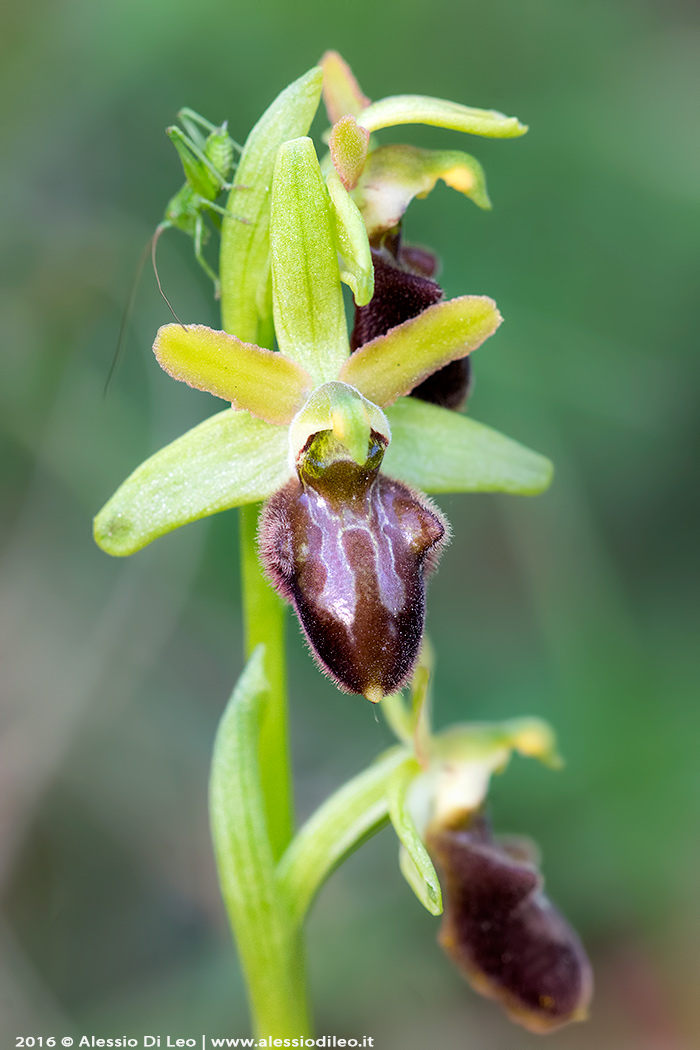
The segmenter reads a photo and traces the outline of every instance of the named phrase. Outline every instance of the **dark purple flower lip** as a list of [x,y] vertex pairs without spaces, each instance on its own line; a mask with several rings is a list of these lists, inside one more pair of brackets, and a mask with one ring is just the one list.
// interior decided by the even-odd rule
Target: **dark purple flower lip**
[[435,566],[448,534],[447,522],[427,498],[378,472],[387,441],[372,429],[366,462],[357,464],[330,430],[312,435],[298,460],[298,475],[269,499],[260,519],[260,556],[278,592],[293,604],[315,660],[342,690],[364,695],[375,702],[401,688],[410,677],[418,655],[424,627],[426,577]]
[[512,849],[495,841],[485,820],[476,816],[460,827],[430,827],[426,843],[442,874],[446,908],[439,936],[440,944],[476,991],[500,1002],[509,1017],[537,1034],[550,1032],[570,1022],[585,1019],[593,988],[592,969],[577,934],[543,893],[543,881],[534,863],[523,855],[522,849]]

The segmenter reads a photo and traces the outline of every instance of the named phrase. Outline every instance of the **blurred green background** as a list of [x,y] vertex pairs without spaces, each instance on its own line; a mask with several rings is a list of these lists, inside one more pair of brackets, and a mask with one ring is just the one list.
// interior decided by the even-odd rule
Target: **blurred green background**
[[[491,809],[497,830],[530,834],[541,844],[549,893],[579,928],[595,961],[598,987],[591,1021],[550,1037],[555,1047],[676,1050],[700,1045],[700,707],[698,701],[697,486],[699,362],[697,356],[700,24],[690,0],[433,0],[359,0],[354,4],[156,0],[15,0],[3,9],[1,229],[2,453],[0,839],[0,1036],[8,1048],[17,1034],[246,1034],[245,1001],[216,884],[207,831],[206,780],[214,727],[241,664],[236,512],[173,533],[130,561],[109,560],[91,542],[90,518],[137,462],[216,408],[211,398],[168,380],[149,353],[156,326],[170,319],[148,269],[140,288],[123,365],[106,401],[102,394],[133,269],[182,173],[163,130],[183,104],[229,125],[239,142],[277,92],[333,46],[346,55],[370,97],[417,91],[513,113],[532,126],[524,140],[494,142],[428,129],[400,129],[393,139],[472,151],[485,164],[495,211],[485,214],[443,187],[408,213],[406,238],[439,250],[446,294],[485,293],[496,297],[507,323],[476,356],[471,414],[553,457],[558,471],[551,492],[535,500],[485,496],[442,498],[455,538],[430,589],[429,628],[437,653],[437,723],[537,714],[554,722],[568,766],[557,775],[520,758],[494,786]],[[423,912],[398,873],[394,835],[386,830],[333,876],[317,902],[309,927],[309,957],[319,1034],[373,1035],[379,1048],[518,1050],[536,1045],[463,985],[435,945],[436,921]],[[339,694],[316,671],[290,623],[293,740],[301,816],[388,743],[389,733],[366,702]],[[184,236],[169,232],[159,246],[163,285],[182,319],[217,325],[216,303]]]

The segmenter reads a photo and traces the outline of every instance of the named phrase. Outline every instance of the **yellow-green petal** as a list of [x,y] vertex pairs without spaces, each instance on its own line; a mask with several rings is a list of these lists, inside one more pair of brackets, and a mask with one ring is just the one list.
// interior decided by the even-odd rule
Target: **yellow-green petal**
[[492,206],[487,193],[483,169],[476,159],[464,152],[452,150],[436,151],[404,145],[386,145],[373,150],[368,156],[366,165],[353,196],[362,214],[370,238],[397,226],[413,197],[425,198],[439,179],[471,199],[480,207],[487,209]]
[[552,479],[553,468],[550,460],[492,429],[458,413],[412,398],[404,398],[386,411],[392,430],[392,442],[385,454],[383,469],[385,473],[429,493],[501,491],[521,495],[535,495],[547,489]]
[[346,190],[353,189],[361,175],[367,159],[369,136],[369,132],[360,126],[352,115],[348,114],[342,118],[333,126],[329,140],[329,146],[333,164]]
[[327,185],[331,201],[333,226],[337,250],[341,260],[340,278],[352,289],[355,302],[359,307],[368,304],[374,295],[374,272],[367,231],[363,218],[357,206],[344,187],[337,173],[332,169],[327,178]]
[[271,104],[250,132],[237,167],[232,190],[227,202],[227,214],[222,224],[220,270],[223,323],[226,330],[247,341],[272,346],[272,310],[269,251],[270,194],[274,164],[279,146],[285,141],[307,134],[320,101],[323,73],[319,67],[314,67],[286,88]]
[[495,138],[508,138],[521,136],[529,129],[515,118],[507,116],[497,111],[472,108],[450,101],[426,96],[412,95],[402,95],[384,98],[362,110],[357,121],[370,132],[391,126],[407,124],[423,124]]
[[160,366],[174,378],[221,398],[269,423],[276,424],[289,423],[306,399],[313,386],[311,378],[303,368],[283,355],[242,341],[235,336],[200,325],[169,324],[159,329],[153,348]]
[[135,553],[153,540],[187,523],[232,507],[265,499],[282,486],[292,475],[288,460],[288,437],[286,428],[273,426],[249,415],[229,408],[208,419],[156,453],[138,467],[120,487],[95,518],[94,534],[97,544],[110,555],[123,556]]
[[286,143],[279,149],[273,180],[271,226],[271,250],[275,330],[280,350],[307,370],[316,384],[336,379],[339,368],[349,353],[349,347],[329,195],[322,176],[312,141],[308,138],[299,138]]
[[487,296],[465,296],[432,305],[416,317],[406,321],[361,347],[345,363],[339,373],[338,379],[354,386],[367,398],[382,407],[391,404],[397,397],[408,393],[428,376],[449,362],[463,357],[476,348],[498,328],[502,319],[494,301]]

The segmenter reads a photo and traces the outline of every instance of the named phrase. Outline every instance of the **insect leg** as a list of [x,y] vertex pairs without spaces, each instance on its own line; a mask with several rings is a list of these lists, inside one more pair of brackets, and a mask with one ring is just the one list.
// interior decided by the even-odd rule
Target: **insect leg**
[[[184,107],[178,113],[178,119],[193,138],[198,137],[193,132],[199,126],[204,128],[209,134],[214,133],[227,133],[227,121],[224,121],[222,125],[215,125],[188,107]],[[240,152],[244,149],[236,141],[231,138],[234,148]]]
[[202,248],[204,231],[204,223],[201,214],[198,214],[196,219],[194,243],[195,249],[195,257],[204,271],[210,278],[213,282],[215,287],[215,297],[218,298],[219,294],[219,280],[218,276],[210,266],[204,257],[202,252]]
[[212,195],[216,195],[220,192],[231,189],[232,184],[226,180],[221,171],[216,168],[204,151],[195,140],[187,135],[178,126],[172,126],[166,129],[166,133],[177,149],[182,161],[186,176],[191,185],[197,187],[196,171],[188,170],[188,164],[192,164],[192,158],[187,156],[188,149],[196,161],[204,167],[213,180]]
[[[234,218],[243,223],[249,225],[251,220],[236,216],[224,207],[216,204],[214,202],[201,200],[201,206],[212,210],[225,217]],[[240,189],[249,187],[236,187]]]

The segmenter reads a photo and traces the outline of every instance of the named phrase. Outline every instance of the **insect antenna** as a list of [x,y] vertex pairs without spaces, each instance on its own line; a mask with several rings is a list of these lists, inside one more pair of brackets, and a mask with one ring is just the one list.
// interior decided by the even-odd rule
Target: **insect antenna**
[[143,247],[131,282],[126,302],[122,314],[117,342],[108,373],[104,384],[102,398],[106,398],[108,391],[121,363],[125,347],[129,324],[132,315],[139,283],[147,257],[154,238],[150,238]]
[[151,250],[151,261],[159,292],[178,324],[185,328],[164,292],[159,275],[156,260],[156,251],[158,242],[163,231],[171,227],[172,223],[165,221],[159,224],[150,242]]

